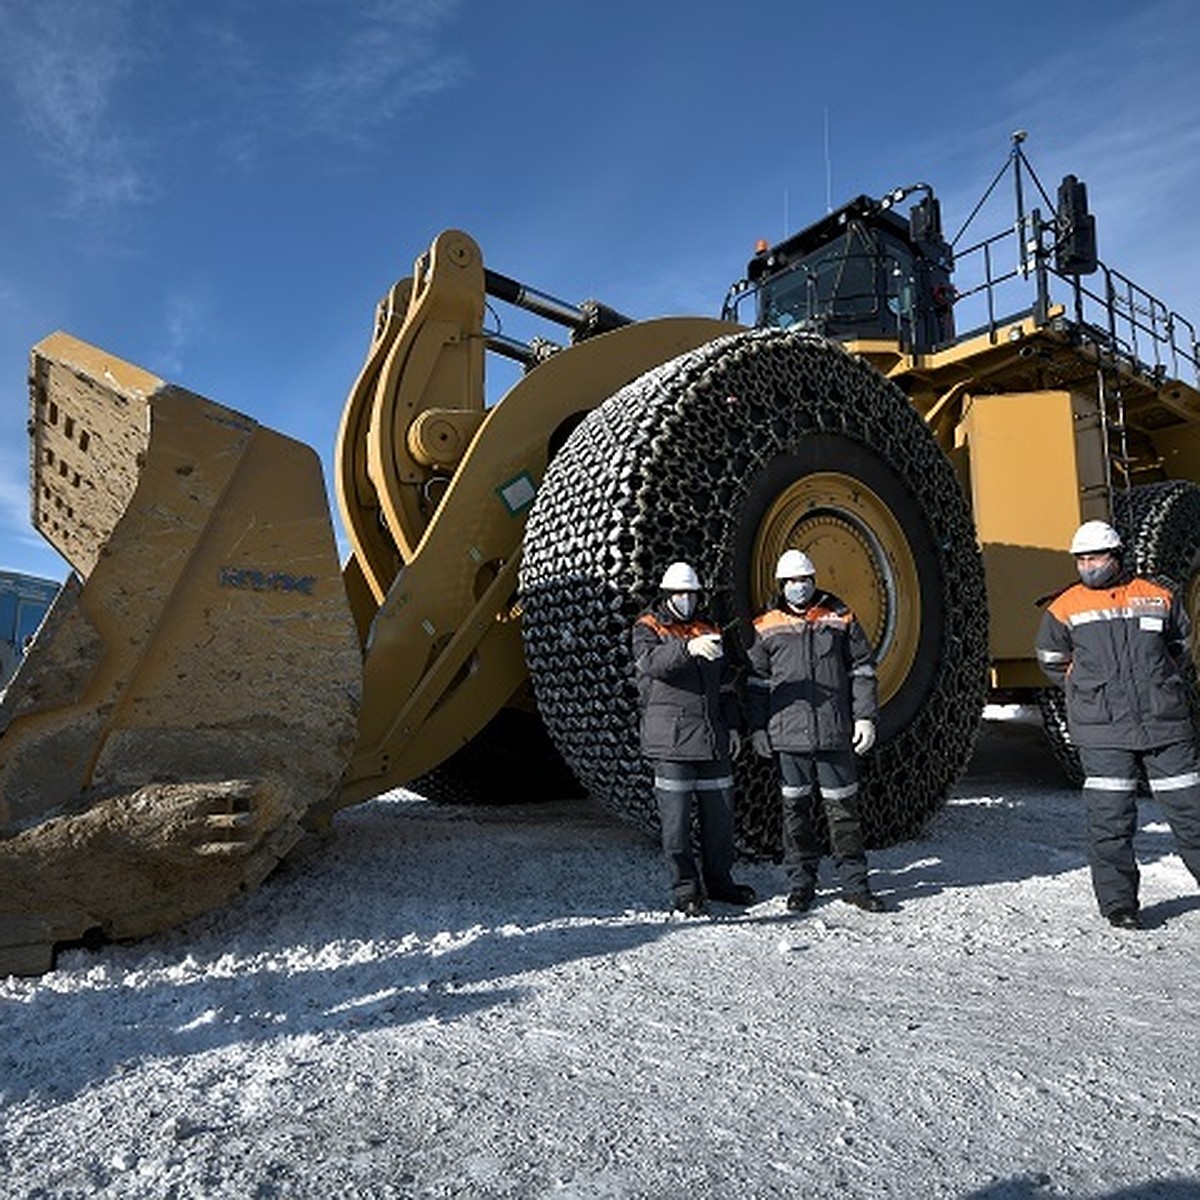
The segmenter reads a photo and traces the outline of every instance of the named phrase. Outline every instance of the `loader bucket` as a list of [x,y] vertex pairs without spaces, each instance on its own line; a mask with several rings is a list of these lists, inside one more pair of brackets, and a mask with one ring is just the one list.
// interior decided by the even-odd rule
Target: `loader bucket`
[[30,433],[34,523],[74,569],[0,702],[0,974],[49,970],[56,942],[139,936],[190,919],[258,883],[302,837],[305,812],[336,788],[353,744],[362,671],[360,646],[344,590],[319,461],[309,448],[61,333],[33,348]]

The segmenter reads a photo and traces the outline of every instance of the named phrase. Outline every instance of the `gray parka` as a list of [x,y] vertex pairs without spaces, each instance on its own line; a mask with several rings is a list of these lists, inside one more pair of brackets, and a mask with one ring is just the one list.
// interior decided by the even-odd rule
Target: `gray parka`
[[686,642],[697,635],[722,633],[718,627],[701,614],[682,622],[662,601],[640,615],[630,634],[641,708],[641,748],[647,759],[665,761],[714,761],[729,756],[729,730],[738,728],[740,714],[729,653],[714,661],[689,655]]
[[1151,749],[1191,739],[1196,735],[1190,714],[1184,670],[1190,633],[1188,618],[1177,595],[1153,581],[1127,573],[1109,588],[1092,589],[1078,583],[1055,596],[1044,612],[1036,641],[1038,661],[1049,678],[1064,689],[1069,732],[1074,743],[1081,747],[1135,750]]
[[877,682],[873,652],[867,636],[851,610],[837,596],[818,590],[810,604],[801,613],[794,612],[780,597],[776,605],[754,621],[754,641],[747,653],[752,673],[747,682],[748,719],[752,730],[766,729],[773,750],[794,753],[851,749],[854,720],[878,718]]

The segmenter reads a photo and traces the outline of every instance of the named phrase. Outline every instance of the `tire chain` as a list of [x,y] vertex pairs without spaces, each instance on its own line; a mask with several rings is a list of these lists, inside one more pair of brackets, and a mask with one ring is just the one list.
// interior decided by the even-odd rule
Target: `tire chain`
[[[861,763],[861,801],[867,845],[883,846],[918,835],[969,758],[987,689],[987,619],[983,570],[969,511],[950,465],[903,394],[864,362],[815,335],[756,329],[717,340],[646,373],[590,413],[550,464],[526,527],[520,583],[525,652],[542,718],[560,751],[583,785],[610,809],[650,834],[658,829],[651,774],[639,748],[637,696],[628,633],[637,614],[656,597],[659,574],[667,563],[681,558],[696,566],[720,615],[733,615],[731,550],[740,504],[758,470],[814,433],[838,433],[871,446],[904,480],[932,531],[942,573],[945,616],[941,661],[929,701],[905,728]],[[745,751],[737,761],[739,848],[744,855],[778,858],[780,850],[779,785],[774,765]]]
[[1070,736],[1067,720],[1064,692],[1056,687],[1045,687],[1038,692],[1037,699],[1043,730],[1049,742],[1055,757],[1071,787],[1081,787],[1085,776],[1078,752]]
[[1196,557],[1200,551],[1200,486],[1187,481],[1171,481],[1140,486],[1114,494],[1114,520],[1125,544],[1133,553],[1132,567],[1140,574],[1160,578],[1176,588],[1186,585],[1190,577],[1200,566]]

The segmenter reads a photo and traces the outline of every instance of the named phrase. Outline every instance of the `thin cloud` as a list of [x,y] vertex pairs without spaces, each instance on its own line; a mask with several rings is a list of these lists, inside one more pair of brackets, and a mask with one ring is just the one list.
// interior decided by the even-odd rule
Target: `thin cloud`
[[[1062,53],[1014,82],[1011,95],[1022,111],[1053,113],[1047,120],[1046,156],[1057,170],[1085,173],[1105,195],[1110,221],[1120,217],[1143,220],[1148,200],[1157,195],[1190,194],[1200,174],[1200,104],[1193,80],[1195,36],[1200,26],[1193,5],[1160,1],[1154,4],[1131,7],[1101,43]],[[1047,99],[1065,91],[1074,101],[1047,105]],[[1172,155],[1162,155],[1163,145],[1172,146]]]
[[202,48],[200,70],[205,82],[224,102],[222,112],[236,111],[237,122],[215,136],[229,161],[253,166],[273,142],[317,139],[361,146],[425,98],[455,86],[467,75],[463,57],[442,53],[436,35],[457,12],[461,0],[399,0],[331,6],[323,0],[297,0],[288,7],[289,21],[328,22],[330,35],[316,39],[321,57],[298,61],[287,44],[252,38],[240,16],[223,21],[210,15],[198,18],[195,43]]
[[159,370],[166,375],[181,375],[184,370],[186,354],[190,348],[202,340],[205,332],[199,303],[193,296],[177,293],[168,297],[166,303],[166,346],[153,357]]
[[[1088,36],[1050,53],[1040,53],[1025,71],[1014,73],[1006,82],[987,127],[958,130],[933,148],[944,173],[932,180],[939,188],[951,236],[981,196],[981,186],[1003,165],[1010,134],[1023,126],[1029,133],[1024,148],[1050,198],[1049,205],[1031,190],[1024,195],[1027,207],[1053,208],[1058,181],[1069,172],[1086,181],[1092,211],[1096,214],[1101,258],[1186,313],[1200,307],[1200,291],[1186,256],[1181,256],[1167,213],[1186,211],[1200,189],[1200,94],[1194,86],[1194,48],[1200,24],[1194,4],[1158,0],[1154,3],[1124,8],[1115,20],[1090,26]],[[995,213],[1008,220],[1012,210],[1012,183],[1005,180],[959,247],[1000,230]]]
[[0,513],[4,514],[5,523],[27,528],[29,521],[29,486],[27,480],[28,468],[23,465],[19,474],[7,460],[0,464]]
[[[140,0],[46,0],[36,5],[0,0],[0,41],[8,51],[0,65],[0,84],[6,83],[35,154],[50,166],[63,185],[59,204],[71,216],[126,210],[157,198],[162,190],[152,165],[167,145],[201,154],[215,150],[226,161],[252,168],[280,144],[316,138],[348,145],[361,145],[426,97],[456,85],[466,75],[463,58],[441,52],[436,35],[457,12],[460,0],[393,0],[334,5],[326,0],[296,0],[278,7],[280,20],[271,19],[269,6],[230,6],[224,14],[183,5],[155,6]],[[291,43],[277,35],[283,21],[327,25],[310,61],[295,60]],[[173,102],[156,105],[142,94],[153,71],[172,79],[166,100],[191,93],[185,113]]]
[[46,0],[37,6],[0,3],[0,31],[8,49],[2,69],[17,100],[20,116],[38,153],[66,184],[62,200],[70,213],[140,203],[153,194],[152,183],[138,164],[134,141],[117,130],[113,111],[116,92],[136,65],[129,2],[117,0],[96,6],[84,0]]
[[40,543],[40,536],[32,531],[30,520],[30,498],[27,463],[22,462],[19,466],[10,461],[12,456],[6,454],[0,461],[0,528],[3,532],[3,544],[18,542],[24,545],[35,545]]
[[460,57],[439,55],[433,36],[437,24],[453,11],[454,4],[380,5],[364,12],[330,61],[303,71],[296,83],[300,127],[333,136],[369,132],[391,122],[415,101],[453,86],[463,77],[464,67]]

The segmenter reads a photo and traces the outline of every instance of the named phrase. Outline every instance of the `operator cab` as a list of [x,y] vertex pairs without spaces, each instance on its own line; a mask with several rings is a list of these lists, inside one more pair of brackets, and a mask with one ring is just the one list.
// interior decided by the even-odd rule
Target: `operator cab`
[[[810,329],[836,341],[888,339],[913,352],[926,351],[953,339],[952,251],[942,237],[939,204],[926,184],[897,190],[878,201],[862,195],[773,247],[762,245],[747,266],[747,279],[735,288],[726,304],[726,316],[735,317],[738,304],[749,294],[756,296],[755,326]],[[926,193],[905,220],[893,209],[896,204],[917,189]]]

